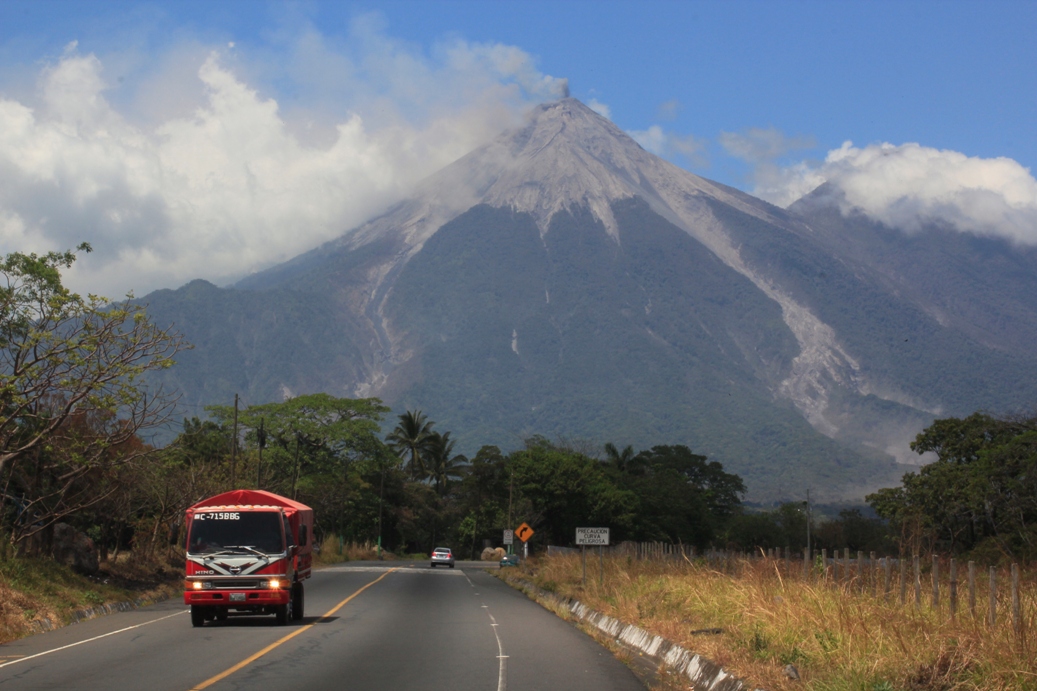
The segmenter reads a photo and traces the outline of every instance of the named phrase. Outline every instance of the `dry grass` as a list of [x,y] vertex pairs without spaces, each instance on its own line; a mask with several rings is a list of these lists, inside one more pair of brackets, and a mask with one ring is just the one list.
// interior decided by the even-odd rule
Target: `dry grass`
[[[314,563],[320,565],[327,565],[339,563],[346,561],[362,561],[378,559],[378,551],[376,543],[369,541],[361,543],[357,542],[350,542],[340,543],[338,537],[333,535],[326,535],[321,543],[319,552],[314,555]],[[384,560],[396,560],[397,556],[382,549],[381,554]]]
[[[960,601],[957,620],[951,620],[945,603],[936,611],[926,601],[916,610],[909,590],[909,605],[900,606],[895,588],[889,601],[825,579],[804,581],[799,574],[783,574],[780,561],[739,562],[732,577],[701,562],[675,561],[637,561],[622,557],[606,558],[604,586],[598,583],[598,562],[589,560],[587,584],[581,585],[582,572],[579,556],[571,555],[539,559],[528,574],[538,586],[579,600],[596,609],[667,638],[709,658],[755,686],[770,689],[794,689],[890,691],[901,688],[922,691],[1037,689],[1037,634],[1032,617],[1037,610],[1037,573],[1029,572],[1023,578],[1024,629],[1017,636],[1011,625],[1011,601],[1003,590],[998,612],[999,626],[990,630],[985,621],[986,588],[980,588],[976,617]],[[796,665],[802,681],[791,681],[782,673],[786,663]],[[506,579],[523,577],[523,573],[501,572]],[[699,632],[718,628],[723,630],[719,635]]]
[[73,611],[91,608],[106,604],[171,596],[181,589],[182,562],[179,572],[170,560],[140,561],[125,553],[117,563],[102,562],[100,572],[93,576],[84,576],[49,559],[17,558],[9,557],[0,560],[0,643],[32,634],[32,621],[46,619],[62,624],[70,622]]

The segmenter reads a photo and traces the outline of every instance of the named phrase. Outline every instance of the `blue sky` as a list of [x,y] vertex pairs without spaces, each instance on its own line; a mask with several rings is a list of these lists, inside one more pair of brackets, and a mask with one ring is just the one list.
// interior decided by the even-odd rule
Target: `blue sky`
[[[573,96],[593,105],[645,146],[696,173],[784,204],[850,159],[856,173],[881,145],[911,161],[944,160],[961,173],[954,189],[974,188],[980,178],[1024,216],[1006,234],[1017,237],[1031,216],[1037,113],[1037,2],[489,2],[273,3],[245,2],[107,3],[4,0],[0,5],[0,106],[6,105],[8,140],[0,132],[0,164],[5,156],[22,170],[0,195],[0,250],[62,248],[86,233],[100,250],[79,278],[109,293],[177,286],[196,274],[217,282],[292,256],[349,228],[399,196],[415,181],[510,123],[530,104],[553,97],[561,79],[567,79]],[[282,195],[262,194],[263,210],[252,210],[233,168],[244,160],[260,184],[266,169],[289,178]],[[346,182],[324,190],[327,207],[315,210],[314,186],[335,176]],[[886,197],[860,201],[880,215],[891,207]],[[285,219],[303,215],[302,225],[285,233]],[[922,207],[946,206],[946,197],[931,197]],[[262,133],[253,141],[240,141],[241,132]],[[848,139],[856,145],[831,158]],[[922,167],[913,179],[933,177]],[[963,215],[982,225],[974,210]]]

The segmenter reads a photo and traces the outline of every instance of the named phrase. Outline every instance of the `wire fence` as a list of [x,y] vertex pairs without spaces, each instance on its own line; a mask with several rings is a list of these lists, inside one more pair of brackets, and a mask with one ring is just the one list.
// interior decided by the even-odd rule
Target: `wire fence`
[[691,546],[656,542],[624,542],[603,549],[608,556],[679,564],[704,565],[716,571],[736,577],[749,568],[758,569],[761,563],[772,566],[777,577],[784,579],[797,579],[842,590],[848,595],[872,597],[905,607],[924,608],[952,619],[967,616],[975,621],[982,620],[990,627],[1010,625],[1019,635],[1032,624],[1033,612],[1037,611],[1037,571],[1031,568],[1024,573],[1019,564],[1014,563],[1007,567],[979,566],[973,561],[961,562],[955,558],[933,554],[904,557],[878,556],[873,552],[842,550],[803,550],[801,554],[785,549],[761,549],[754,552],[712,549],[700,551]]

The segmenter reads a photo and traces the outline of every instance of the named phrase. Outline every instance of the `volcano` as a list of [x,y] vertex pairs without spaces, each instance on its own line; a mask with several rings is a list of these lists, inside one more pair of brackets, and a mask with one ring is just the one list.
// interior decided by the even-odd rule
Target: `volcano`
[[[222,289],[201,280],[144,298],[155,321],[176,324],[195,345],[165,377],[194,405],[225,402],[238,392],[251,404],[317,391],[348,397],[379,397],[396,410],[421,409],[469,453],[486,443],[513,449],[535,434],[576,443],[631,445],[684,444],[744,477],[754,500],[800,498],[809,487],[814,497],[836,500],[895,483],[912,457],[906,443],[936,416],[1026,403],[1037,393],[1037,361],[1024,346],[1037,331],[1033,257],[993,240],[940,242],[946,262],[931,257],[942,230],[911,236],[842,212],[832,190],[822,188],[787,210],[687,172],[647,152],[614,124],[573,98],[537,106],[523,127],[507,132],[426,179],[410,198],[323,246]],[[1004,326],[1003,292],[993,286],[979,297],[960,287],[963,274],[974,283],[992,282],[1012,260],[1021,277],[1010,312],[1028,315],[1018,326]],[[946,297],[908,270],[914,260],[957,287]],[[1001,327],[1000,335],[959,317],[958,301]],[[977,251],[987,260],[980,268],[968,258]]]

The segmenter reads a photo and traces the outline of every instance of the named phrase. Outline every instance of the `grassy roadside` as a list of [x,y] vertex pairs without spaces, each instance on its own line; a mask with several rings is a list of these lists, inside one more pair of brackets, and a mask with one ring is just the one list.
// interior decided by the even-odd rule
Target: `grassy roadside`
[[0,560],[0,644],[34,633],[31,622],[46,619],[61,625],[71,622],[73,611],[140,599],[158,599],[170,596],[180,590],[182,563],[178,571],[172,560],[141,563],[124,554],[117,563],[102,563],[100,572],[92,576],[82,575],[65,566],[44,558],[9,558]]
[[[1037,689],[1037,635],[1032,626],[1037,605],[1032,589],[1024,593],[1022,605],[1028,624],[1017,636],[1009,625],[988,629],[981,613],[975,619],[965,610],[952,622],[945,609],[934,612],[926,603],[919,610],[832,583],[784,578],[773,562],[746,563],[737,577],[721,573],[700,562],[640,562],[622,557],[606,560],[604,586],[598,583],[596,562],[584,586],[579,556],[540,558],[528,571],[502,570],[504,580],[528,579],[541,588],[578,600],[597,610],[667,638],[714,661],[753,686],[774,690],[785,689],[888,691],[899,689],[922,691]],[[790,680],[783,671],[786,664],[794,664],[802,678],[798,681]],[[1010,603],[1004,602],[998,616],[1005,621]]]

